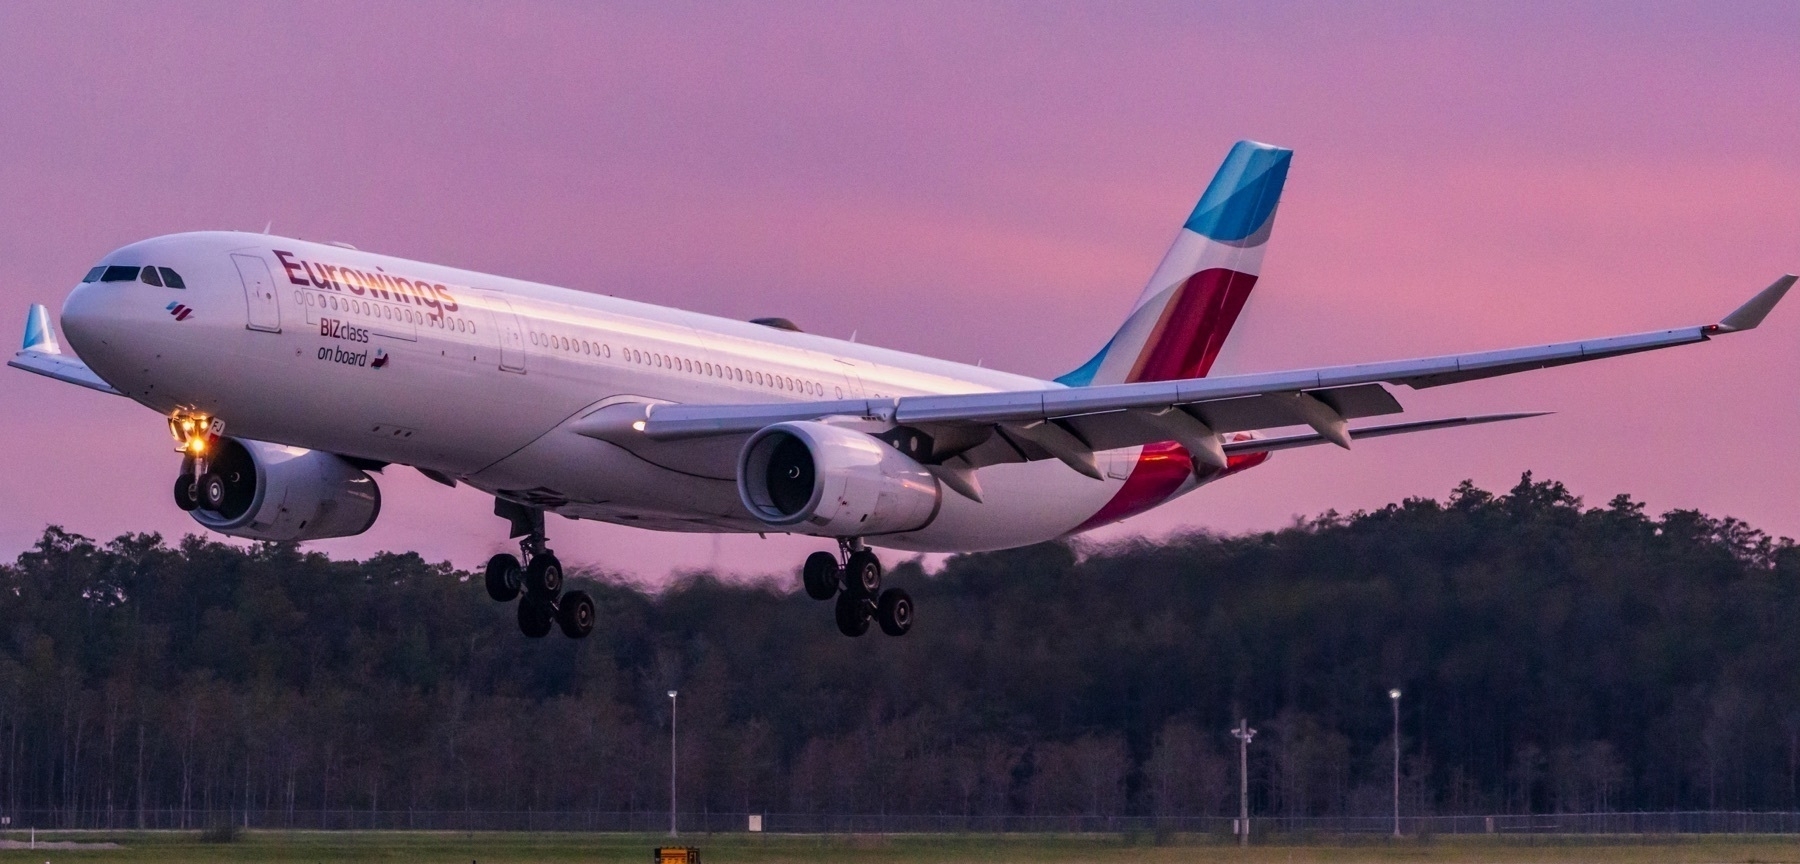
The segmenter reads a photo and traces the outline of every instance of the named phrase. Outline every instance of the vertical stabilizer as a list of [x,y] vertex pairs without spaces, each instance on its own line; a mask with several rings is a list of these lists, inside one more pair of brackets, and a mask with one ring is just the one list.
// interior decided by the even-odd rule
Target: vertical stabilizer
[[1080,368],[1056,379],[1063,384],[1077,386],[1204,377],[1210,370],[1255,285],[1293,151],[1250,141],[1240,141],[1232,148],[1121,327],[1100,351]]

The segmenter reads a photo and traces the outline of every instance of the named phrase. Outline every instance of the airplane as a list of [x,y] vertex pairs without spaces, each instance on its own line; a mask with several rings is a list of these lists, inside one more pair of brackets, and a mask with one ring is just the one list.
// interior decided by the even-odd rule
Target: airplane
[[372,473],[399,464],[452,488],[461,482],[492,496],[521,553],[494,555],[484,570],[485,589],[496,602],[517,601],[517,624],[526,637],[589,635],[595,623],[592,597],[563,587],[563,567],[546,543],[545,514],[667,531],[805,534],[837,543],[806,558],[800,580],[808,596],[830,602],[841,633],[905,635],[914,623],[914,603],[902,587],[884,587],[876,548],[946,552],[1002,549],[1062,538],[1125,519],[1257,466],[1279,450],[1518,419],[1535,413],[1486,414],[1351,427],[1351,422],[1401,413],[1391,387],[1427,388],[1698,342],[1757,326],[1797,279],[1786,274],[1716,323],[1599,339],[1378,363],[1208,376],[1256,284],[1293,151],[1245,140],[1233,146],[1118,330],[1085,364],[1051,381],[806,333],[785,318],[739,321],[366,252],[347,245],[231,231],[180,233],[135,242],[104,256],[66,297],[59,324],[75,355],[62,352],[44,305],[32,305],[13,367],[133,400],[164,416],[182,457],[172,496],[204,528],[241,539],[300,541],[361,534],[378,518],[382,498]]

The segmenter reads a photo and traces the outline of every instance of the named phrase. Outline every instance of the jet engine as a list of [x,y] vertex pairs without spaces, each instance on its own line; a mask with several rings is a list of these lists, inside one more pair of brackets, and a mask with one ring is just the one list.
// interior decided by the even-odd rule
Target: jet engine
[[737,480],[742,503],[758,518],[771,526],[795,526],[808,533],[845,537],[914,531],[930,523],[937,513],[941,495],[937,479],[916,461],[864,432],[814,421],[783,422],[762,429],[750,438],[740,454]]
[[358,535],[372,526],[380,511],[380,492],[373,478],[336,455],[246,439],[220,438],[206,468],[224,483],[223,503],[214,510],[201,506],[190,514],[204,527],[230,536],[269,541],[299,541]]

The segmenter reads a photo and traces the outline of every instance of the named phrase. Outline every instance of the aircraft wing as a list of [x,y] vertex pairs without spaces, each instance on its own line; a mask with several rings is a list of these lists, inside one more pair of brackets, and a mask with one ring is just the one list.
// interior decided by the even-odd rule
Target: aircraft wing
[[[631,416],[597,414],[576,423],[578,432],[614,441],[633,432],[657,442],[748,434],[776,422],[857,416],[915,429],[930,439],[905,451],[924,453],[923,463],[958,473],[997,463],[1056,458],[1091,476],[1100,476],[1092,452],[1163,441],[1178,441],[1200,462],[1222,468],[1235,444],[1286,441],[1285,447],[1327,441],[1348,448],[1352,439],[1374,434],[1374,430],[1349,430],[1349,420],[1401,412],[1401,406],[1383,384],[1420,389],[1706,341],[1714,336],[1755,328],[1797,280],[1786,274],[1716,323],[1598,339],[1407,360],[1219,377],[1084,387],[793,403],[638,406]],[[1228,433],[1295,425],[1311,426],[1311,440],[1283,439],[1228,440]],[[1444,422],[1383,427],[1382,435],[1444,427]]]
[[22,347],[6,365],[113,395],[122,395],[77,358],[63,354],[50,326],[46,308],[41,304],[33,304],[28,312],[25,333]]

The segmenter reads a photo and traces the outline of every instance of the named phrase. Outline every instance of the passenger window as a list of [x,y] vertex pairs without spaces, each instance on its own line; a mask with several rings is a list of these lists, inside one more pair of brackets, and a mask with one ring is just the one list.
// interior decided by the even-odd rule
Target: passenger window
[[102,282],[136,281],[140,268],[135,266],[125,266],[113,265],[106,268],[101,278]]
[[158,275],[155,267],[149,266],[144,266],[141,272],[140,281],[145,284],[157,287],[162,287],[162,281]]
[[161,277],[163,285],[170,288],[179,289],[185,289],[185,285],[184,281],[176,271],[166,267],[158,267],[157,269]]
[[102,275],[107,268],[104,266],[96,266],[89,271],[81,281],[84,283],[91,283],[99,281]]

